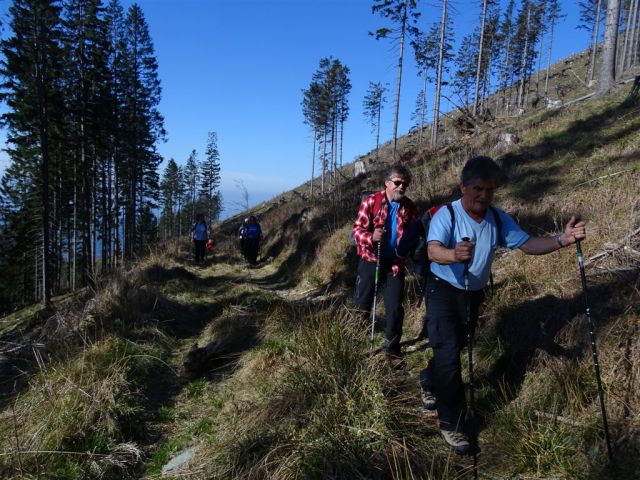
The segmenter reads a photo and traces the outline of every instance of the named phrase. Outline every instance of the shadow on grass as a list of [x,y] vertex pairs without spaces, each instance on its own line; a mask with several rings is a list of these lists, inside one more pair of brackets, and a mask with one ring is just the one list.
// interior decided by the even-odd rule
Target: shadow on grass
[[[559,298],[549,295],[502,309],[498,314],[495,330],[486,334],[495,337],[503,347],[503,352],[486,375],[478,379],[479,383],[487,383],[492,386],[489,394],[476,400],[481,412],[496,412],[518,397],[527,373],[531,368],[539,351],[543,351],[552,357],[576,360],[591,357],[589,329],[585,314],[582,292],[571,298]],[[640,269],[597,281],[590,277],[588,289],[592,318],[596,327],[598,350],[602,352],[600,332],[605,331],[613,319],[618,318],[629,310],[629,299],[634,297],[633,287],[640,274]],[[621,473],[640,469],[640,458],[637,454],[640,447],[640,443],[631,437],[619,438],[616,454],[625,459],[616,467]],[[609,417],[613,443],[629,426],[624,418],[613,418]],[[556,343],[556,336],[571,323],[575,323],[570,335],[565,337],[565,344]],[[589,478],[633,478],[628,476],[605,476],[603,470],[589,472]],[[479,416],[475,419],[479,431],[486,427],[486,419]],[[597,441],[604,459],[604,442]],[[500,393],[509,395],[504,399]]]
[[[587,118],[574,121],[562,131],[545,136],[539,143],[502,157],[502,168],[511,180],[510,192],[522,201],[534,199],[550,189],[567,182],[560,177],[565,170],[557,167],[537,166],[539,162],[547,162],[550,158],[569,154],[579,159],[590,156],[595,148],[608,145],[637,133],[640,129],[640,122],[637,115],[638,109],[637,102],[624,101],[608,107],[598,113]],[[625,155],[610,159],[608,164],[623,164],[630,158]],[[515,166],[527,166],[521,173],[515,174]],[[622,119],[627,119],[627,124],[619,128],[615,128]]]

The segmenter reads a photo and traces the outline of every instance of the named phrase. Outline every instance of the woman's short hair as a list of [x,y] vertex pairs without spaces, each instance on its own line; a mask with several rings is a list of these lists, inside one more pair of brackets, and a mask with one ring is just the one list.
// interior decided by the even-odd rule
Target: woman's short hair
[[497,163],[491,158],[487,156],[476,156],[467,161],[462,170],[460,179],[462,184],[466,186],[474,179],[489,180],[494,180],[499,184],[503,178],[503,175],[501,170]]

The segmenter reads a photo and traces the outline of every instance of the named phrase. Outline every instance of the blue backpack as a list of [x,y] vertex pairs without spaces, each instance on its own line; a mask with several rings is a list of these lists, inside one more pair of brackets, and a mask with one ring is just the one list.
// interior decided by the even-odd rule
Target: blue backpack
[[249,239],[259,239],[261,235],[261,230],[259,225],[257,224],[249,224],[245,226],[244,233],[244,238]]

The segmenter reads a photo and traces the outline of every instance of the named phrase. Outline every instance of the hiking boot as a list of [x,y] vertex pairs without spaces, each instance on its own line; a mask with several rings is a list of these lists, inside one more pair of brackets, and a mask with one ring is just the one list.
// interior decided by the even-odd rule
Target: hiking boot
[[457,454],[463,455],[468,453],[470,451],[471,445],[468,438],[464,433],[455,431],[441,430],[441,433],[449,449],[453,451]]
[[421,399],[423,407],[427,410],[431,411],[436,410],[436,398],[430,390],[423,389],[421,392]]

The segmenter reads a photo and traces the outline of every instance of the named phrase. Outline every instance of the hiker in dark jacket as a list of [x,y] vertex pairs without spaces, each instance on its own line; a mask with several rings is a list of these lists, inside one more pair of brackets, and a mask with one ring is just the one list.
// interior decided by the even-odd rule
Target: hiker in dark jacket
[[208,238],[208,228],[203,214],[198,214],[196,217],[196,222],[191,226],[191,231],[193,235],[194,247],[194,254],[195,264],[205,260],[204,259],[206,246]]
[[353,237],[356,243],[359,260],[356,288],[356,307],[366,315],[370,314],[374,296],[376,264],[379,243],[381,256],[380,261],[379,283],[384,286],[384,299],[386,315],[386,330],[383,348],[390,357],[399,357],[401,353],[400,343],[403,329],[404,311],[402,304],[404,289],[404,256],[398,256],[397,247],[410,227],[418,218],[418,212],[413,202],[404,195],[411,181],[410,171],[405,167],[397,164],[389,168],[385,175],[385,188],[363,200],[353,227]]
[[248,218],[245,218],[240,225],[237,231],[237,233],[239,244],[240,251],[243,257],[245,257],[245,232],[246,226],[248,222]]
[[[438,209],[430,224],[428,234],[428,254],[431,261],[425,294],[428,299],[428,333],[433,355],[426,369],[421,372],[422,401],[426,409],[437,410],[442,435],[448,447],[460,454],[470,453],[471,446],[464,422],[466,406],[461,370],[460,354],[466,343],[468,328],[473,332],[484,297],[483,288],[488,284],[495,249],[500,245],[510,249],[518,248],[528,255],[543,255],[573,244],[585,237],[585,222],[577,222],[573,216],[560,234],[548,237],[531,237],[520,228],[510,216],[501,210],[491,206],[501,175],[499,166],[490,157],[476,157],[469,160],[462,170],[460,188],[463,196],[451,204],[452,212],[447,208]],[[469,325],[467,319],[465,283],[465,263],[468,263],[468,271],[471,311]],[[501,222],[496,222],[495,211],[500,217]]]
[[257,265],[257,258],[260,246],[260,242],[262,238],[262,233],[261,228],[254,215],[250,215],[248,219],[247,223],[244,229],[244,242],[245,256],[249,264],[253,265]]

